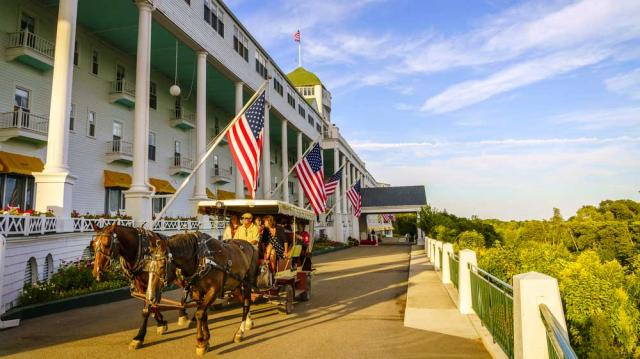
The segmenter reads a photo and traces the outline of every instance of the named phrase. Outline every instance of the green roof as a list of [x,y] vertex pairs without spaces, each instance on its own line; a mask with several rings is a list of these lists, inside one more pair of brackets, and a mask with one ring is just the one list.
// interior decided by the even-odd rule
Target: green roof
[[296,87],[301,86],[307,86],[322,85],[320,80],[314,73],[310,72],[302,67],[299,67],[287,75],[289,79]]

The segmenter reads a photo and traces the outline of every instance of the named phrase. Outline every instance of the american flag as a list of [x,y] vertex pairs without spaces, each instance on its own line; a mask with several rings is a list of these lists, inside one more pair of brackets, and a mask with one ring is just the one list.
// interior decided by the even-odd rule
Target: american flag
[[317,142],[311,151],[296,165],[295,170],[304,192],[315,213],[319,215],[326,210],[326,206],[327,196],[325,192],[322,158],[322,152],[319,144]]
[[342,168],[339,170],[329,178],[329,179],[325,184],[325,191],[327,197],[335,192],[340,180],[341,180],[342,175]]
[[293,34],[293,38],[295,42],[299,42],[301,41],[301,37],[300,30],[298,30]]
[[244,180],[245,185],[252,199],[255,198],[260,162],[265,114],[265,92],[263,91],[241,116],[237,122],[231,127],[227,134],[227,138],[230,146],[230,151],[241,174]]
[[347,197],[352,205],[354,209],[354,214],[357,218],[361,215],[361,207],[362,201],[361,192],[360,179],[354,185],[354,186],[347,191]]
[[395,216],[392,214],[384,214],[382,215],[384,222],[391,222],[395,220]]

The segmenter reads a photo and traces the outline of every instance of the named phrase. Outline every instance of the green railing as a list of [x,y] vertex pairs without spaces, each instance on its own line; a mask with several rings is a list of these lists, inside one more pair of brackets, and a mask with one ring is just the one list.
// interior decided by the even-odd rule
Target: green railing
[[472,301],[472,306],[482,323],[492,335],[493,339],[503,350],[509,358],[514,358],[513,347],[514,340],[513,329],[513,290],[511,286],[479,268],[469,264]]
[[449,263],[450,279],[456,288],[458,288],[459,270],[459,260],[457,256],[453,253],[449,256]]
[[542,320],[545,327],[546,333],[548,353],[550,359],[577,359],[577,356],[573,350],[565,329],[560,324],[545,304],[540,304],[539,308]]
[[442,271],[443,256],[443,252],[441,248],[438,248],[438,252],[439,256],[438,261],[439,259],[439,270]]

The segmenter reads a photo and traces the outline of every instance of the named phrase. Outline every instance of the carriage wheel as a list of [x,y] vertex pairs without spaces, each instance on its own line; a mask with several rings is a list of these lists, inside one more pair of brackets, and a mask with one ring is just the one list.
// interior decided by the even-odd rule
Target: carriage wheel
[[283,290],[280,295],[284,297],[282,312],[288,315],[292,313],[294,309],[294,291],[293,286],[287,284],[283,286]]
[[307,275],[306,284],[306,290],[299,295],[300,300],[303,301],[309,301],[309,300],[311,297],[311,276],[309,275]]

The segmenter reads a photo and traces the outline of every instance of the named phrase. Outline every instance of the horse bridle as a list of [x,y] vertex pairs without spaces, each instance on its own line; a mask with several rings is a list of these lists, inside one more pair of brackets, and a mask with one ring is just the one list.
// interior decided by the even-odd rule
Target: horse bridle
[[109,254],[106,253],[102,241],[95,241],[98,236],[105,235],[99,233],[94,237],[93,241],[96,243],[95,248],[95,253],[99,253],[104,256],[111,261],[115,259],[119,254],[119,242],[117,234],[113,230],[109,235],[110,239],[109,248]]

